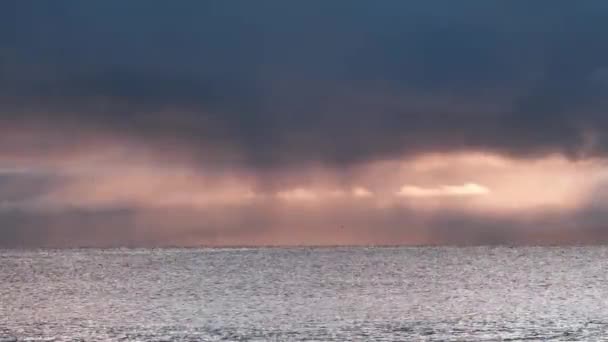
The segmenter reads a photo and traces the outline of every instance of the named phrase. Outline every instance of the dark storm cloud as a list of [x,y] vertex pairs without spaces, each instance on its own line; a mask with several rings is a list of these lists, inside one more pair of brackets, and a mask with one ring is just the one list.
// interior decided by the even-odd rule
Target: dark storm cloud
[[421,152],[466,149],[491,150],[525,157],[558,151],[573,156],[605,152],[607,145],[605,134],[608,87],[601,75],[608,65],[607,23],[608,6],[600,0],[575,3],[567,1],[509,2],[470,1],[370,2],[363,1],[286,3],[278,1],[258,2],[219,2],[105,1],[101,2],[59,1],[44,3],[29,1],[6,1],[1,4],[0,61],[3,116],[19,120],[47,120],[56,125],[67,124],[122,134],[152,144],[167,141],[197,152],[198,147],[227,146],[238,151],[249,165],[321,162],[339,165]]
[[[455,208],[424,213],[406,205],[383,208],[350,203],[312,210],[266,199],[238,207],[184,209],[147,207],[159,195],[141,184],[130,204],[107,195],[137,179],[134,175],[122,182],[102,182],[105,169],[131,163],[149,167],[147,181],[159,180],[154,168],[172,170],[174,160],[186,161],[187,167],[204,174],[226,174],[225,161],[235,173],[257,177],[263,196],[302,185],[309,170],[335,170],[335,183],[348,184],[349,170],[373,161],[409,157],[427,153],[478,150],[532,159],[558,152],[571,158],[605,156],[608,151],[608,4],[603,0],[576,2],[562,0],[532,1],[308,1],[304,2],[266,1],[52,1],[0,0],[0,247],[27,246],[241,244],[323,244],[478,243],[606,239],[603,188],[580,208],[566,212],[536,209],[521,215],[470,213]],[[206,179],[193,177],[187,195],[203,192]],[[107,178],[122,180],[118,172]]]

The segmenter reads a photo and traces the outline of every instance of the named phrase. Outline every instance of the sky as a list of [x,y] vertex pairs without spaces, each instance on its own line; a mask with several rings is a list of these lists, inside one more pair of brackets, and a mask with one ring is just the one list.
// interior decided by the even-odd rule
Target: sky
[[599,243],[608,241],[608,40],[608,3],[603,0],[490,1],[482,0],[452,1],[240,1],[56,1],[10,0],[0,2],[0,247],[360,245],[545,244]]

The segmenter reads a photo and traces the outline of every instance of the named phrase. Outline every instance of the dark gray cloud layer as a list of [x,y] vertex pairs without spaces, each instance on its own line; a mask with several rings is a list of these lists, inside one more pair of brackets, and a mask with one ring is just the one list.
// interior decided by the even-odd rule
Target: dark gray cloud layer
[[[557,152],[576,159],[608,153],[608,3],[603,0],[490,1],[486,0],[456,1],[247,1],[57,1],[0,0],[0,155],[12,160],[65,158],[65,152],[92,153],[105,142],[148,147],[162,156],[181,154],[200,159],[207,166],[235,158],[246,171],[264,169],[272,179],[271,169],[321,163],[337,170],[371,161],[435,152],[482,150],[528,159]],[[0,204],[14,203],[0,207],[0,246],[147,245],[193,242],[227,243],[275,241],[273,214],[278,208],[252,207],[241,210],[232,221],[228,212],[171,213],[177,217],[201,217],[205,224],[175,228],[154,224],[168,213],[141,212],[133,208],[71,209],[61,212],[23,210],[13,206],[61,184],[60,177],[27,172],[0,172]],[[608,237],[602,228],[603,210],[592,206],[573,213],[547,212],[523,219],[444,212],[426,218],[407,206],[385,209],[349,208],[339,212],[312,212],[305,219],[320,226],[332,220],[342,220],[373,243],[408,243],[412,233],[403,227],[429,226],[433,242],[480,243],[532,239],[560,241],[558,235],[529,237],[534,226],[558,226],[556,230],[571,238],[573,225],[583,227],[576,234],[588,239]],[[300,241],[315,243],[323,234],[315,232]],[[327,231],[327,237],[342,233]]]
[[151,144],[165,141],[195,150],[199,147],[228,146],[242,153],[245,161],[253,166],[313,161],[339,165],[420,152],[465,149],[491,150],[525,157],[557,151],[572,156],[606,152],[608,82],[605,76],[608,65],[608,6],[602,0],[573,3],[569,1],[506,2],[468,1],[369,2],[365,1],[284,3],[280,1],[252,2],[222,2],[106,1],[93,3],[78,1],[4,1],[0,10],[0,81],[4,106],[2,115],[16,120],[43,119],[59,124],[90,126],[133,137]]

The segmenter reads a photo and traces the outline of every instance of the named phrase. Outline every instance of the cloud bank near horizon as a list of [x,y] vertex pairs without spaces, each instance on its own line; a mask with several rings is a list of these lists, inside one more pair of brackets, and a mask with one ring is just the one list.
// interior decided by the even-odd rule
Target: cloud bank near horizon
[[45,3],[10,1],[0,3],[0,246],[344,244],[411,244],[602,240],[606,234],[602,225],[608,139],[608,46],[606,42],[608,5],[599,0],[576,4],[567,1],[511,2],[507,3],[431,1],[407,3],[391,0],[378,4],[352,0],[348,5],[313,1],[294,5],[272,0],[263,4],[240,1],[221,3],[143,1],[88,3],[76,1]]

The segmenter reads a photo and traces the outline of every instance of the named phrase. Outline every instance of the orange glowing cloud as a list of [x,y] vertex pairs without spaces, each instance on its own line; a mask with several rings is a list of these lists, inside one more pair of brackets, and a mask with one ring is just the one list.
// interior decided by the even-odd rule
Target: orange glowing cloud
[[571,160],[558,155],[551,155],[534,159],[511,158],[495,154],[472,151],[453,153],[428,153],[409,158],[364,162],[346,169],[334,168],[316,164],[279,168],[267,171],[227,162],[220,165],[198,159],[191,150],[175,146],[170,150],[158,150],[134,141],[92,133],[79,144],[55,150],[50,154],[35,153],[35,147],[40,146],[36,139],[52,140],[57,138],[50,132],[41,128],[16,126],[3,131],[5,152],[0,157],[0,170],[11,173],[50,173],[61,179],[54,187],[20,202],[40,208],[49,207],[118,207],[122,206],[144,208],[173,207],[204,208],[218,206],[238,206],[266,202],[278,205],[283,202],[293,205],[309,205],[313,203],[328,207],[359,202],[370,207],[408,206],[433,210],[449,209],[493,213],[542,208],[572,210],[583,206],[596,187],[608,180],[606,161],[602,159]]
[[[403,199],[411,206],[427,206],[431,204],[438,209],[462,207],[458,198],[466,200],[466,210],[504,211],[542,207],[576,208],[584,201],[597,184],[606,180],[608,176],[602,160],[574,161],[559,157],[550,157],[533,160],[523,160],[478,153],[466,153],[442,155],[433,154],[411,159],[374,162],[362,165],[342,175],[341,171],[311,167],[295,171],[287,170],[269,175],[244,169],[229,169],[210,171],[203,165],[176,162],[166,163],[152,153],[140,151],[133,147],[106,146],[93,153],[74,154],[46,161],[36,160],[38,164],[1,163],[10,166],[12,170],[28,170],[41,164],[64,177],[61,185],[35,199],[40,206],[100,207],[125,206],[146,207],[180,207],[203,208],[212,206],[241,205],[258,202],[321,203],[328,205],[364,200],[370,206],[382,206],[403,205]],[[268,177],[280,180],[273,186],[268,188],[259,186],[268,182]]]
[[475,183],[466,183],[462,185],[444,185],[437,187],[428,188],[408,185],[402,187],[397,193],[398,196],[407,197],[418,197],[422,198],[431,197],[448,197],[471,196],[478,196],[490,193],[490,189]]
[[[27,189],[27,196],[4,197],[0,209],[31,212],[35,215],[53,215],[58,218],[57,228],[78,220],[63,220],[61,212],[102,212],[122,209],[129,213],[124,224],[139,229],[152,229],[157,241],[173,241],[177,244],[302,244],[433,243],[440,240],[435,230],[451,222],[450,217],[454,217],[465,226],[458,228],[495,226],[494,222],[516,217],[522,221],[533,222],[546,213],[573,213],[585,207],[594,191],[608,180],[607,164],[603,159],[572,160],[557,156],[534,159],[519,159],[477,152],[421,155],[417,157],[369,162],[346,169],[309,165],[305,167],[263,170],[235,166],[206,164],[181,153],[184,158],[167,159],[165,155],[138,145],[109,141],[43,157],[0,157],[0,171],[9,176],[51,175],[53,181],[38,192]],[[11,194],[18,193],[24,182],[11,185]]]

